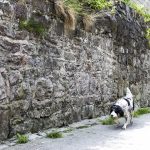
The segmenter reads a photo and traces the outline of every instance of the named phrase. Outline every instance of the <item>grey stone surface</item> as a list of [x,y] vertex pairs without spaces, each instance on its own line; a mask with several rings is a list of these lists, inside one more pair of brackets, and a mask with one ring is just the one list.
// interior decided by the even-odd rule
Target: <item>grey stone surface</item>
[[[49,1],[32,0],[23,5],[12,0],[8,1],[0,1],[0,119],[0,127],[4,127],[0,131],[1,139],[5,139],[17,133],[36,132],[43,129],[47,129],[53,127],[61,127],[80,120],[104,115],[109,113],[109,105],[118,97],[123,96],[125,87],[129,86],[133,92],[138,106],[150,106],[150,53],[147,40],[145,38],[145,32],[146,26],[143,21],[143,19],[136,14],[129,8],[123,4],[116,6],[116,14],[112,15],[111,12],[102,12],[96,16],[92,33],[84,31],[81,21],[79,21],[75,30],[70,37],[63,35],[63,19],[55,16],[53,0]],[[48,31],[44,37],[40,37],[26,30],[20,30],[19,25],[19,19],[23,17],[28,19],[32,17],[41,22],[47,25]]]

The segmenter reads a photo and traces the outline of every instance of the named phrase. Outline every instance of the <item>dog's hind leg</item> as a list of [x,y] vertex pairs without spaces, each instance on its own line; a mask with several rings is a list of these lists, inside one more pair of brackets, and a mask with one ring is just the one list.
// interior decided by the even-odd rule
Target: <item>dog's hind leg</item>
[[131,115],[130,122],[130,124],[133,124],[133,116],[134,112],[132,111],[130,115]]

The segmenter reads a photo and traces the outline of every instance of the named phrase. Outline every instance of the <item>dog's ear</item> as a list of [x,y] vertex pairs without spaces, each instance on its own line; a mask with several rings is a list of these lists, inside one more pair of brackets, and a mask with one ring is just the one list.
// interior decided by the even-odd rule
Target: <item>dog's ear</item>
[[123,117],[124,115],[124,113],[121,107],[117,107],[117,111],[116,109],[117,114],[119,117]]

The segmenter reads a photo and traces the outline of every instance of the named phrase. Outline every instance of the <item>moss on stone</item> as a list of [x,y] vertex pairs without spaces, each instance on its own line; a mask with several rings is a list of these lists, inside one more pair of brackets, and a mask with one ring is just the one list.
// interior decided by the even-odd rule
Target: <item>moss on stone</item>
[[34,18],[30,18],[29,20],[20,20],[19,24],[19,28],[22,29],[24,29],[30,32],[32,32],[36,34],[37,35],[43,35],[45,33],[46,29],[42,23],[34,20]]

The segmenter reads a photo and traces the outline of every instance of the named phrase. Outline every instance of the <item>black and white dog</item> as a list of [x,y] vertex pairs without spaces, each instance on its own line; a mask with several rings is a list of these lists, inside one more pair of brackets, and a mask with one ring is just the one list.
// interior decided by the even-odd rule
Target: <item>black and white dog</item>
[[119,99],[118,99],[116,103],[111,106],[110,113],[111,117],[114,118],[114,119],[117,124],[118,127],[119,124],[119,120],[117,120],[121,117],[125,117],[126,120],[122,128],[125,129],[126,129],[127,125],[130,125],[128,124],[132,123],[133,113],[134,109],[134,105],[133,96],[129,88],[127,88],[126,95],[126,96]]

